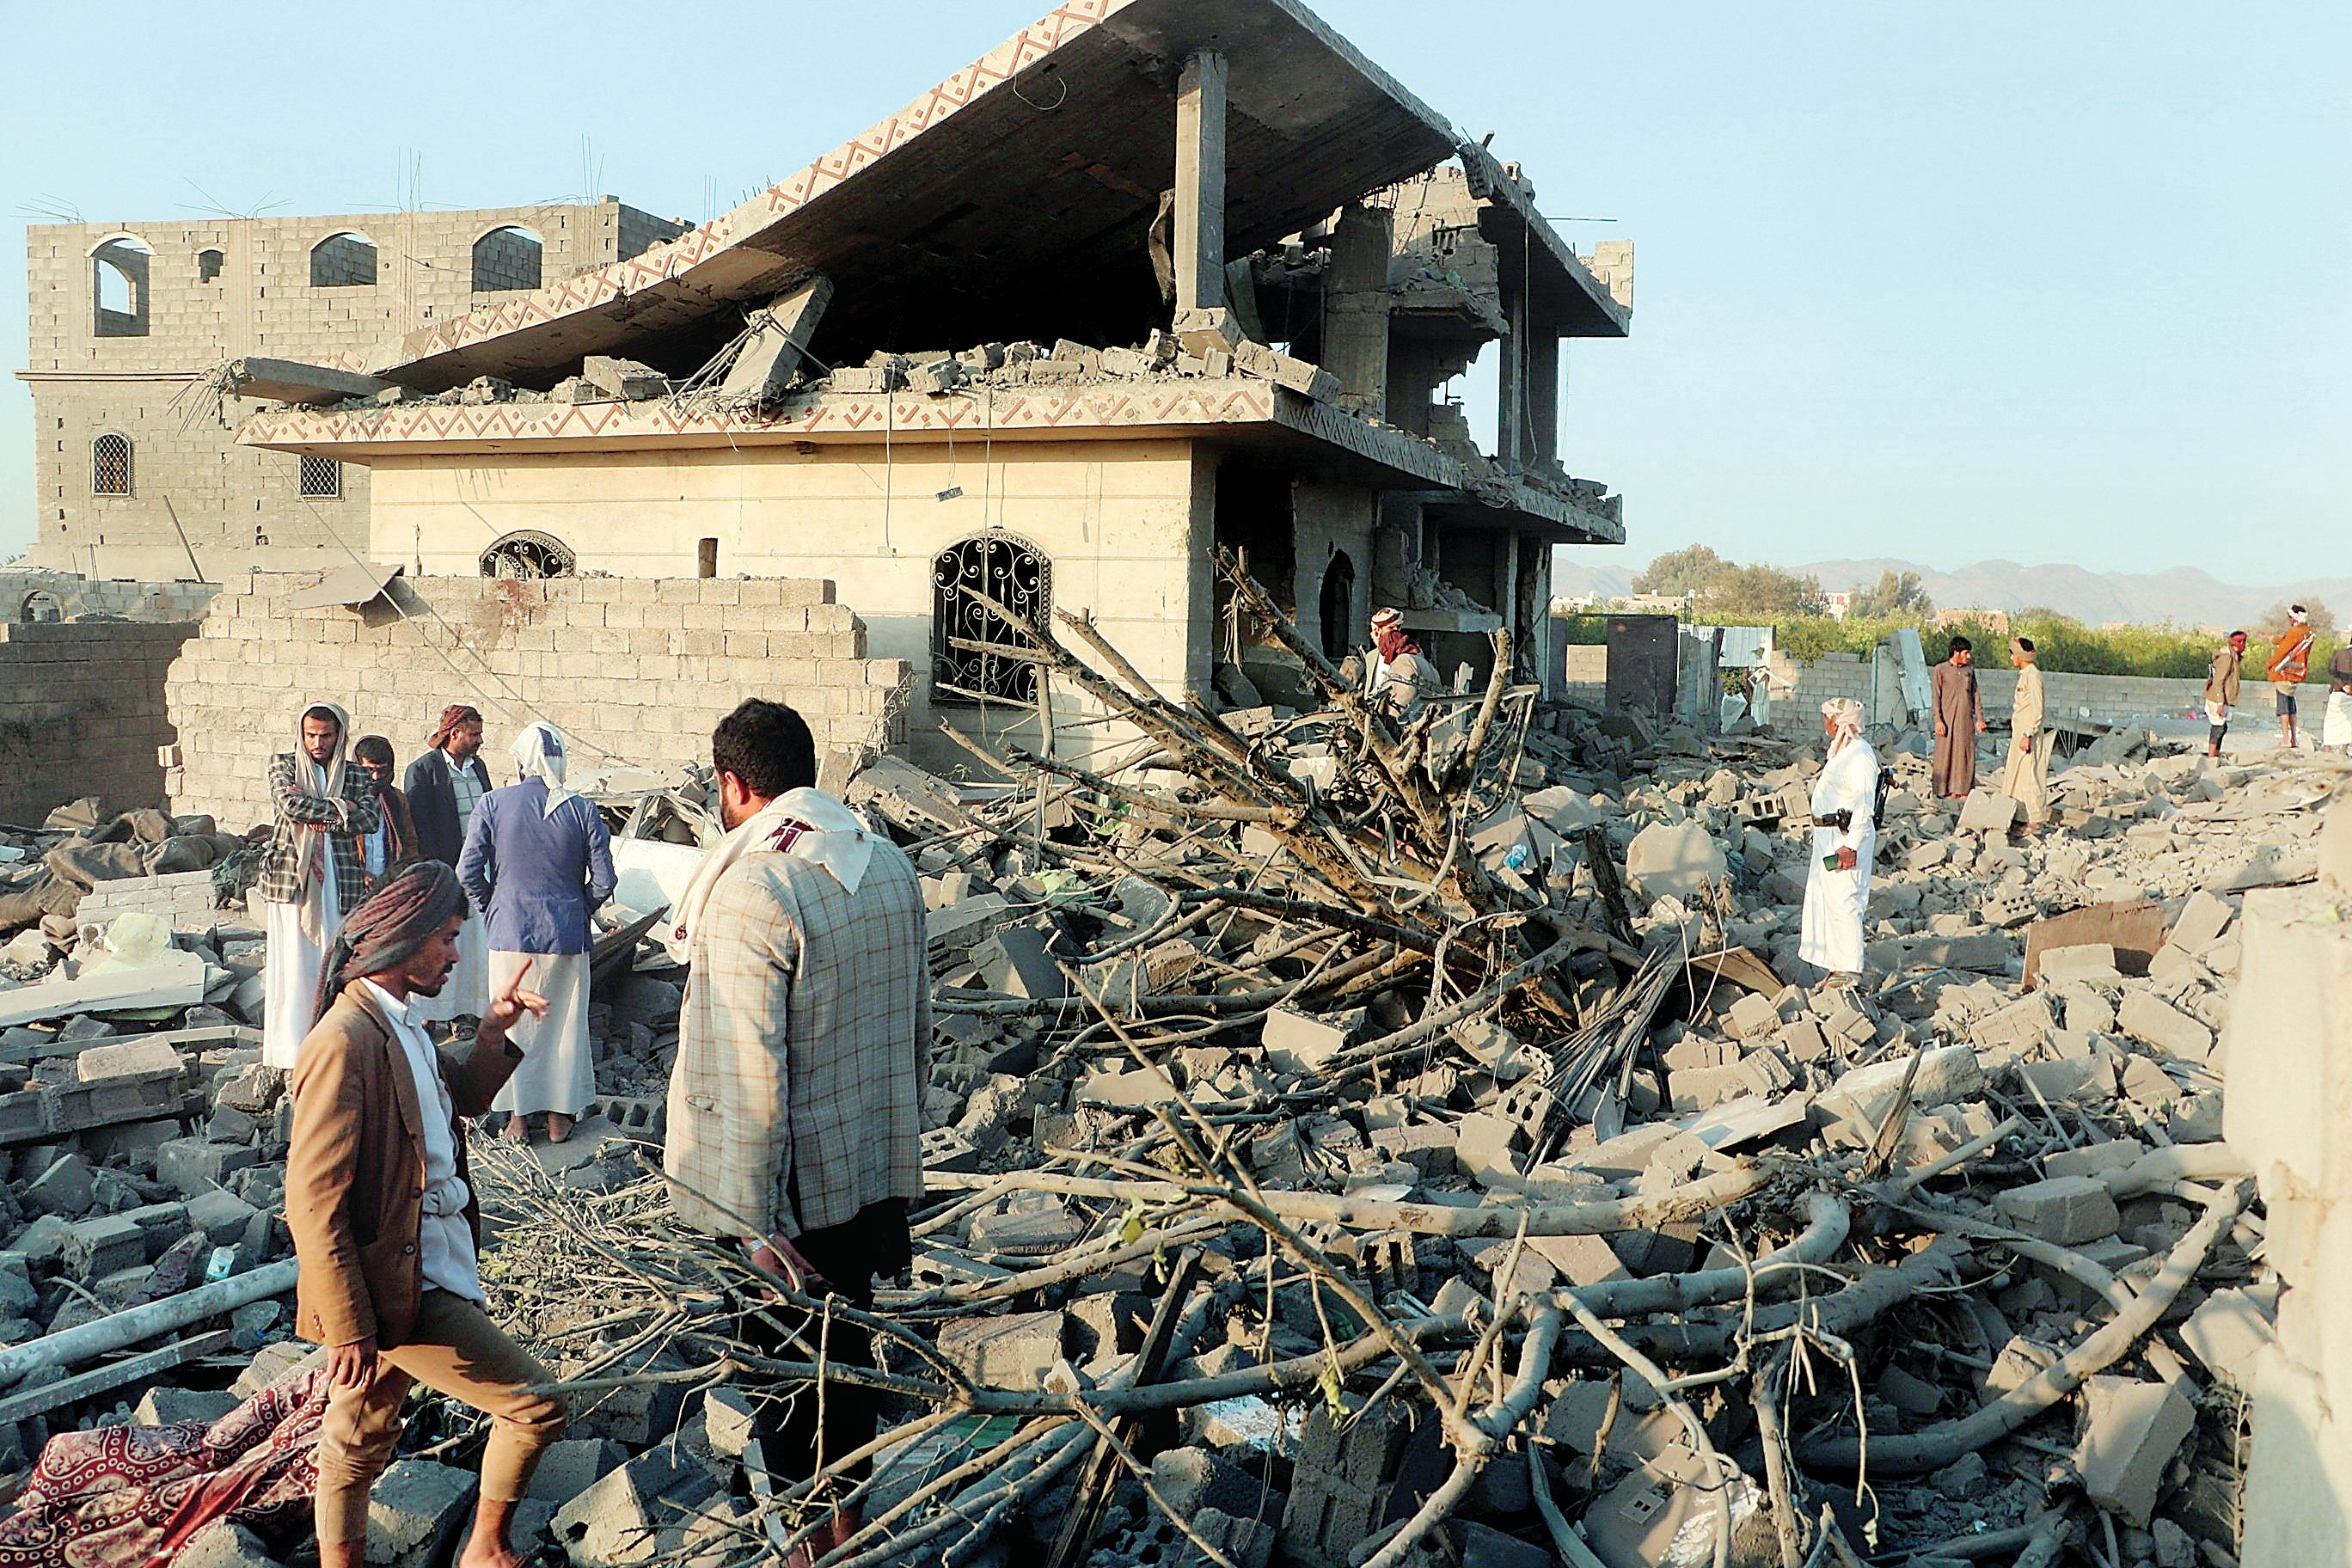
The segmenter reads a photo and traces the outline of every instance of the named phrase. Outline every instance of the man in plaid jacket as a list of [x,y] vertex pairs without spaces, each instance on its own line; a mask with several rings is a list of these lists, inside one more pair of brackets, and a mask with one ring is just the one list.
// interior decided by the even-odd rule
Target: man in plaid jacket
[[320,967],[344,912],[357,905],[365,893],[362,840],[381,826],[381,811],[365,772],[345,766],[344,749],[350,726],[342,710],[331,703],[305,706],[296,724],[296,750],[271,757],[268,774],[276,819],[257,882],[268,908],[265,979],[264,1062],[290,1071],[300,1042],[312,1025]]

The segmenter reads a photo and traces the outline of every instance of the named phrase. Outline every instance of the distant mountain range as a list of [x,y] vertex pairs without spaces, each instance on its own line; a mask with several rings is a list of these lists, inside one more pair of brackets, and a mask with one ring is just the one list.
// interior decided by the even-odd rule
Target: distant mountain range
[[[2114,623],[2228,627],[2252,622],[2279,602],[2317,597],[2342,619],[2352,610],[2352,578],[2318,580],[2278,586],[2250,586],[2224,584],[2199,567],[2178,567],[2153,574],[2095,573],[2073,565],[2030,566],[2006,561],[1985,561],[1948,572],[1893,558],[1832,560],[1802,563],[1788,569],[1817,577],[1825,590],[1841,591],[1875,584],[1885,572],[1916,572],[1934,604],[1940,608],[2051,609],[2094,626]],[[1561,563],[1554,572],[1554,594],[1563,596],[1626,595],[1642,564],[1600,566]]]

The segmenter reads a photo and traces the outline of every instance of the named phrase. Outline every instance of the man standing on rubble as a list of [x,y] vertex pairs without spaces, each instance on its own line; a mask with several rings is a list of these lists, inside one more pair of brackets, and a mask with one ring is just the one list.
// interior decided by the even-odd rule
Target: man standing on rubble
[[2239,701],[2243,655],[2248,635],[2242,630],[2233,630],[2214,655],[2203,691],[2204,710],[2210,726],[2208,757],[2220,758],[2231,711]]
[[555,1377],[490,1321],[478,1263],[480,1211],[469,1186],[460,1115],[481,1115],[520,1057],[509,1037],[521,1018],[545,1010],[544,997],[510,986],[488,1005],[464,1057],[442,1055],[425,1037],[417,1005],[447,981],[467,903],[453,872],[436,860],[405,866],[350,912],[326,957],[312,1004],[316,1024],[302,1039],[292,1081],[293,1114],[286,1165],[285,1215],[298,1261],[296,1332],[326,1349],[331,1390],[318,1435],[314,1521],[321,1568],[360,1568],[365,1552],[371,1486],[391,1458],[401,1430],[400,1409],[414,1381],[490,1415],[474,1529],[457,1568],[520,1568],[509,1538],[511,1518],[544,1449],[562,1434],[568,1415],[560,1396],[530,1391]]
[[2273,652],[2265,670],[2273,686],[2283,743],[2288,752],[2297,749],[2297,696],[2299,686],[2307,674],[2315,635],[2304,605],[2291,605],[2287,627],[2275,638]]
[[364,889],[362,840],[381,826],[382,816],[366,773],[344,763],[349,721],[340,706],[320,702],[304,707],[296,724],[296,750],[271,757],[268,777],[276,813],[272,834],[262,858],[257,884],[266,903],[264,1063],[290,1070],[300,1043],[314,1019],[313,1004],[325,952],[344,913],[361,901]]
[[544,1016],[517,1025],[516,1043],[527,1052],[526,1061],[500,1094],[495,1108],[509,1113],[508,1136],[528,1143],[528,1118],[543,1113],[550,1142],[562,1143],[595,1091],[588,1021],[594,912],[614,891],[615,876],[605,823],[591,802],[564,787],[567,767],[564,742],[552,725],[537,721],[523,729],[509,751],[521,782],[492,792],[477,809],[459,865],[458,877],[488,931],[491,991],[525,982],[550,1000]]
[[1370,621],[1374,646],[1367,665],[1364,695],[1377,707],[1383,707],[1401,722],[1411,716],[1425,697],[1443,689],[1438,673],[1403,628],[1402,612],[1393,607],[1383,607]]
[[[806,1310],[815,1296],[870,1310],[876,1279],[899,1273],[910,1259],[907,1205],[922,1194],[919,1131],[930,1030],[924,906],[906,855],[815,785],[816,754],[808,726],[790,707],[753,698],[721,721],[712,739],[725,839],[711,851],[681,899],[667,942],[692,965],[668,1095],[665,1163],[673,1207],[687,1224],[738,1244],[750,1262],[792,1291],[790,1310],[755,1290],[736,1331],[777,1360],[816,1361],[818,1324]],[[797,1481],[872,1440],[878,1411],[868,1390],[831,1380],[820,1390],[801,1384],[761,1397],[754,1426],[771,1474]],[[856,1533],[860,1516],[835,1500],[867,1470],[863,1464],[817,1488],[812,1501],[835,1510],[804,1543],[812,1559]],[[871,1365],[869,1331],[855,1319],[836,1316],[824,1331],[825,1358],[852,1366]],[[757,1305],[784,1326],[780,1332],[749,1310]]]
[[1836,698],[1822,704],[1828,754],[1811,795],[1811,847],[1801,928],[1800,958],[1833,976],[1860,974],[1864,955],[1864,918],[1874,865],[1875,825],[1879,762],[1863,732],[1864,714],[1859,700]]
[[[457,868],[475,809],[492,786],[488,772],[478,754],[485,735],[481,714],[471,705],[451,704],[445,708],[425,750],[407,768],[403,783],[417,832],[417,855]],[[448,984],[426,1004],[426,1017],[437,1023],[481,1014],[488,990],[487,932],[483,919],[468,919],[460,935],[460,962]]]
[[1932,791],[1942,799],[1962,799],[1973,789],[1977,762],[1977,737],[1987,731],[1973,659],[1972,643],[1964,636],[1951,637],[1947,658],[1931,670],[1935,743],[1931,771]]
[[2022,806],[2028,834],[2038,833],[2048,819],[2047,771],[2053,737],[2047,730],[2043,686],[2034,643],[2022,636],[2011,638],[2011,658],[2018,671],[2011,714],[2011,736],[2000,791]]

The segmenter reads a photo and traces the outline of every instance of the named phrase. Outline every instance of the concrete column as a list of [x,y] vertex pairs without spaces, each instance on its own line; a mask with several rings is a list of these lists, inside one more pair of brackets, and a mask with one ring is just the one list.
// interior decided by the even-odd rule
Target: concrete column
[[1527,461],[1533,464],[1558,459],[1560,342],[1551,322],[1537,321],[1527,346],[1525,372],[1528,448]]
[[1181,69],[1176,103],[1176,184],[1172,236],[1177,318],[1181,323],[1188,312],[1221,310],[1224,306],[1225,149],[1227,62],[1223,55],[1204,51],[1192,56]]
[[2254,1171],[2266,1210],[2269,1260],[2281,1279],[2275,1341],[2251,1359],[2252,1452],[2243,1484],[2245,1568],[2342,1568],[2352,1560],[2352,1315],[2343,1305],[2352,1295],[2352,928],[2337,919],[2337,906],[2352,893],[2352,813],[2338,805],[2322,831],[2318,885],[2247,892],[2236,937],[2242,956],[2221,1049],[2226,1139]]
[[1392,214],[1389,208],[1358,204],[1344,208],[1332,238],[1332,256],[1322,310],[1322,364],[1340,380],[1339,405],[1353,412],[1375,417],[1386,414],[1390,296],[1387,285],[1392,242]]
[[1498,389],[1498,426],[1495,456],[1507,467],[1518,467],[1524,462],[1527,378],[1527,348],[1529,333],[1528,310],[1525,295],[1507,282],[1502,289],[1507,331],[1499,344]]

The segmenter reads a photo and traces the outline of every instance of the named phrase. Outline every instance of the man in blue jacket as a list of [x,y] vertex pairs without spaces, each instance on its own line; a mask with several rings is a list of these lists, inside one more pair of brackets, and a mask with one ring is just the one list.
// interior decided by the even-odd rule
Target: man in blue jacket
[[459,880],[487,922],[489,992],[497,996],[517,983],[548,999],[545,1015],[520,1022],[511,1037],[526,1056],[493,1107],[509,1112],[509,1136],[528,1142],[528,1117],[543,1114],[550,1142],[562,1142],[595,1091],[588,1024],[593,911],[611,897],[616,882],[606,826],[593,805],[564,788],[565,742],[552,725],[536,721],[521,731],[510,752],[522,782],[490,792],[474,813],[458,866]]

